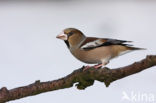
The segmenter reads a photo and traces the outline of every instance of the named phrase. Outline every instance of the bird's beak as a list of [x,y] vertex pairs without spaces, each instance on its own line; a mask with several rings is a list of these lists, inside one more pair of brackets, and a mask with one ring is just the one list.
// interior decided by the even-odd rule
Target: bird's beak
[[64,40],[67,40],[67,35],[63,33],[60,33],[60,34],[56,36],[56,38]]

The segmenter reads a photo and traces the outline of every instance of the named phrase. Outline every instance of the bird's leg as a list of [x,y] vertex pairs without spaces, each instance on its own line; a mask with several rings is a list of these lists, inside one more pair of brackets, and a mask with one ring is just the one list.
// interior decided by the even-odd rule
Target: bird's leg
[[[110,62],[108,61],[106,62],[100,63],[96,65],[92,66],[93,68],[97,69],[103,66],[104,66]],[[88,65],[84,67],[83,71],[87,70],[88,69],[92,67]]]
[[84,71],[90,68],[91,66],[88,65],[84,67],[83,71]]
[[98,64],[94,66],[92,66],[96,69],[97,69],[108,64],[110,62],[108,61],[106,62],[105,62]]
[[93,67],[96,69],[97,69],[103,66],[102,62],[101,64],[94,65]]

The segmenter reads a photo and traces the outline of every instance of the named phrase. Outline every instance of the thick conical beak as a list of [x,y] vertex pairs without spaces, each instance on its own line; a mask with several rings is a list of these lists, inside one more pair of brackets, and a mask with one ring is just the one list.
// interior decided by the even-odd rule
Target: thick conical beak
[[67,40],[67,35],[63,33],[60,33],[60,34],[56,36],[56,38],[64,40]]

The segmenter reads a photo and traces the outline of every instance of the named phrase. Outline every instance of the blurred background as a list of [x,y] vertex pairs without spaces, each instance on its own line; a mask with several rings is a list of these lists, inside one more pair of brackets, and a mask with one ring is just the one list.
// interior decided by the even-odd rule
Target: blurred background
[[[86,64],[83,63],[77,60],[71,55],[63,41],[56,39],[56,35],[60,33],[64,29],[70,27],[78,28],[85,34],[88,36],[93,36],[107,38],[113,38],[134,41],[134,45],[138,47],[147,48],[145,51],[138,51],[127,54],[113,60],[106,67],[115,68],[125,66],[139,60],[143,59],[146,55],[155,54],[156,48],[155,43],[156,45],[156,4],[155,0],[50,0],[35,0],[31,1],[27,0],[0,0],[0,72],[0,88],[5,86],[9,89],[30,84],[37,80],[45,81],[54,80],[66,76],[74,70],[79,68]],[[126,92],[130,97],[131,92],[138,93],[145,93],[154,95],[155,97],[154,101],[156,102],[156,66],[139,73],[114,82],[107,88],[106,88],[104,84],[96,81],[94,85],[83,90],[78,90],[74,87],[50,92],[9,102],[10,103],[42,103],[44,102],[49,103],[53,102],[60,103],[64,102],[67,103],[93,103],[97,102],[102,103],[102,102],[113,103],[133,103],[129,100],[122,100],[123,92]],[[139,103],[150,102],[148,101],[136,101]]]

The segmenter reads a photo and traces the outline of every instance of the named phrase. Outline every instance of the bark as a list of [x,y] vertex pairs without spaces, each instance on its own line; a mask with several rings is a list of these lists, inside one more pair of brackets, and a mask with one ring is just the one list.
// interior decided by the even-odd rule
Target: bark
[[156,65],[156,55],[152,55],[148,56],[144,59],[140,61],[127,66],[114,69],[110,69],[106,67],[97,69],[91,68],[87,70],[83,71],[84,67],[78,69],[74,71],[70,74],[64,77],[57,80],[50,81],[44,82],[36,81],[36,82],[26,86],[16,88],[9,90],[5,87],[1,88],[0,91],[0,103],[2,103],[13,100],[26,97],[29,96],[37,95],[38,94],[50,91],[52,91],[60,89],[69,88],[73,86],[76,82],[76,87],[79,89],[84,89],[89,86],[93,85],[95,80],[102,82],[104,82],[107,88],[112,82],[120,79],[130,75],[134,74],[151,67]]

